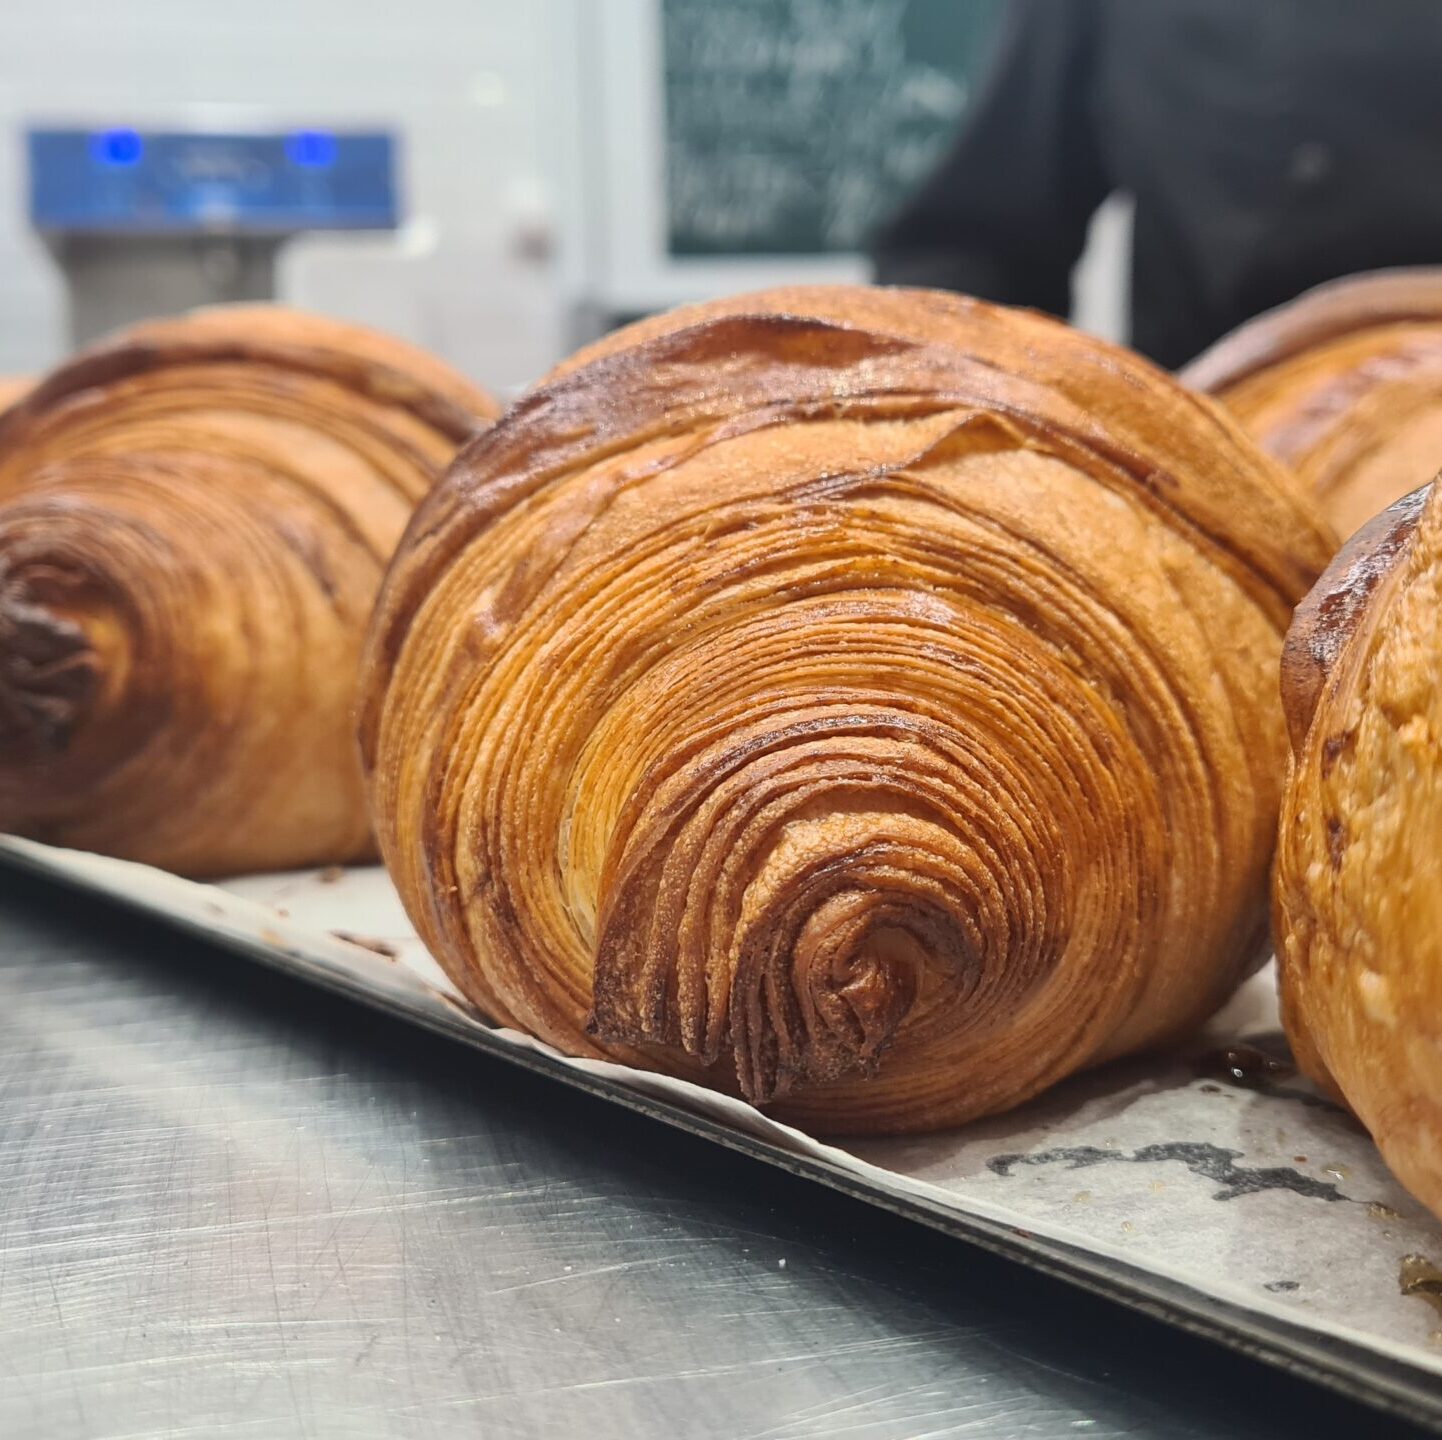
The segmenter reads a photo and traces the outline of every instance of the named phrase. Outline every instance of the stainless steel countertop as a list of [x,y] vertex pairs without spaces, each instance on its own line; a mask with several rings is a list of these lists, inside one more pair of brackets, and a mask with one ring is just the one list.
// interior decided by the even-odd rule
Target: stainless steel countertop
[[821,1437],[1257,1436],[1408,1433],[1319,1390],[1009,1263],[607,1104],[320,994],[156,924],[17,874],[0,875],[0,1436],[11,1437],[541,1437]]

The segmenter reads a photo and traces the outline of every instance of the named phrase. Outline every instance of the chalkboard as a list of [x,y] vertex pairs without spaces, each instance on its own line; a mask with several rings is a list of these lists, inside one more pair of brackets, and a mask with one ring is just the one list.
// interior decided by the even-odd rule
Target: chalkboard
[[667,188],[668,249],[672,256],[819,254],[861,250],[874,227],[928,173],[955,130],[999,17],[1000,0],[662,0]]

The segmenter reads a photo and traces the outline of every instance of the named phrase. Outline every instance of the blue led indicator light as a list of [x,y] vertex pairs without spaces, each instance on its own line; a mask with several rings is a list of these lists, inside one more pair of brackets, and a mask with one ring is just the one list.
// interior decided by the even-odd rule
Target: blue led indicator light
[[330,168],[335,162],[338,148],[336,137],[328,132],[308,130],[291,133],[286,140],[286,153],[291,162],[297,166],[307,168]]
[[129,167],[137,165],[143,157],[144,144],[140,135],[134,129],[110,129],[93,134],[90,138],[90,152],[95,162],[108,167]]

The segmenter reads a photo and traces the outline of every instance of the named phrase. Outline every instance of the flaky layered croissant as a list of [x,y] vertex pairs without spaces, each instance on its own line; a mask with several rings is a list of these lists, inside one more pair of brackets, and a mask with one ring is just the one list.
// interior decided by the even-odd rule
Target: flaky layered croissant
[[0,376],[0,411],[4,410],[17,401],[29,389],[31,384],[29,380],[18,377]]
[[1284,696],[1294,752],[1282,813],[1275,890],[1279,968],[1286,1030],[1303,1069],[1340,1092],[1373,1134],[1387,1162],[1411,1191],[1442,1217],[1442,636],[1442,486],[1433,485],[1399,502],[1353,537],[1299,610],[1284,651]]
[[932,1129],[1014,1104],[1076,1068],[1162,1040],[1206,1015],[1251,960],[1261,933],[1285,743],[1274,678],[1286,619],[1333,547],[1290,483],[1213,407],[1138,359],[1039,317],[927,292],[807,287],[752,295],[643,322],[572,360],[463,453],[417,515],[384,586],[367,649],[361,733],[380,846],[413,920],[454,981],[487,1014],[579,1055],[608,1055],[733,1089],[817,1129],[865,1131]]
[[0,416],[0,828],[68,846],[102,851],[197,875],[342,861],[372,852],[353,731],[358,649],[381,573],[417,501],[494,403],[440,363],[402,343],[347,325],[270,307],[214,309],[128,331],[76,357]]
[[1442,460],[1442,269],[1404,269],[1357,276],[1325,285],[1240,327],[1182,372],[1184,382],[1218,396],[1266,450],[1297,474],[1341,535],[1348,535],[1391,503],[1431,479]]

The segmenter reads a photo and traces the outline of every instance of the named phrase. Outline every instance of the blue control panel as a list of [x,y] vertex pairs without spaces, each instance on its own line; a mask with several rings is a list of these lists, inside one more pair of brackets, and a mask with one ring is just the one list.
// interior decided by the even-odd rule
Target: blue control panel
[[27,132],[30,218],[34,228],[49,232],[153,234],[202,233],[282,234],[315,229],[392,229],[398,224],[394,141],[390,133],[307,130],[265,134],[158,132],[119,127],[102,129],[34,129]]

